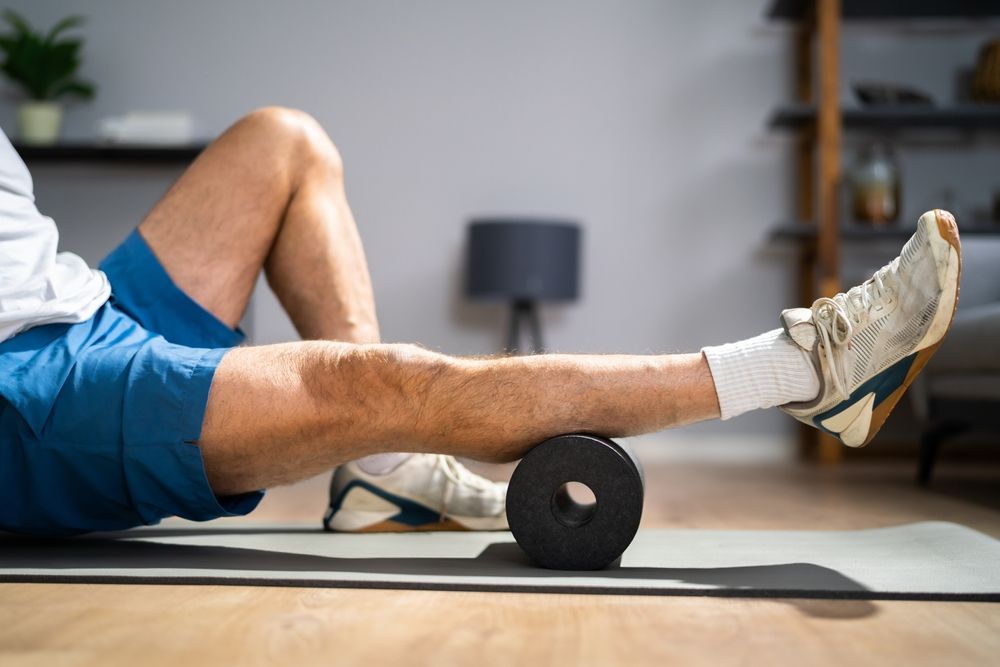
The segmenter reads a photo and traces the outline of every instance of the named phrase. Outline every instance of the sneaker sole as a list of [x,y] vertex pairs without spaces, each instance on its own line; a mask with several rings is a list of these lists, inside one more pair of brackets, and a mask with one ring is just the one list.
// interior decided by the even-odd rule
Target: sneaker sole
[[471,531],[471,529],[450,518],[446,518],[442,521],[419,525],[412,525],[389,520],[385,520],[359,528],[347,530],[339,530],[335,528],[326,528],[331,532],[360,533],[376,533],[431,532]]
[[[323,523],[325,530],[329,532],[356,533],[365,533],[388,532],[398,533],[405,532],[443,532],[466,531],[495,531],[508,530],[507,526],[496,526],[494,517],[484,518],[478,517],[462,518],[465,522],[449,517],[421,524],[406,523],[384,518],[384,514],[376,513],[370,518],[363,516],[364,513],[352,512],[351,516],[341,517],[339,522],[336,515]],[[477,527],[476,522],[482,523]]]
[[[945,282],[952,284],[927,333],[917,346],[918,351],[914,354],[879,374],[889,373],[894,368],[907,360],[913,359],[901,384],[869,413],[863,410],[857,419],[867,419],[870,413],[870,419],[867,434],[861,442],[856,444],[845,441],[839,434],[834,434],[846,445],[857,448],[864,447],[874,438],[906,390],[937,350],[951,325],[957,307],[961,272],[961,246],[957,225],[953,216],[946,211],[935,210],[936,231],[939,238],[948,244],[948,263],[945,270]],[[849,430],[856,422],[852,422],[841,433]],[[852,401],[856,404],[859,398]]]
[[[332,500],[323,519],[323,528],[330,532],[358,533],[365,532],[427,532],[440,531],[507,530],[506,522],[498,526],[498,516],[485,517],[454,515],[442,515],[437,511],[419,502],[387,491],[362,480],[353,480]],[[354,493],[369,494],[381,498],[385,505],[385,509],[369,510],[344,506],[345,502],[350,503],[355,496],[347,497]]]

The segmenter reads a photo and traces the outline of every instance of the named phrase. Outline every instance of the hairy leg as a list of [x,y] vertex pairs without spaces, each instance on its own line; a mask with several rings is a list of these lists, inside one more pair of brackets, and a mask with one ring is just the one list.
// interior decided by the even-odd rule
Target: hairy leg
[[542,355],[525,357],[470,359],[449,357],[408,345],[356,345],[328,342],[304,342],[231,350],[216,372],[199,441],[212,488],[219,494],[231,494],[300,480],[363,455],[398,449],[453,454],[489,461],[516,460],[541,439],[565,432],[586,431],[612,436],[627,436],[719,417],[719,406],[710,372],[702,354],[639,356]]
[[360,239],[345,193],[341,158],[332,142],[314,120],[302,112],[275,107],[255,111],[236,123],[206,149],[146,217],[138,229],[175,283],[187,294],[229,326],[235,327],[242,317],[261,269],[302,337],[365,343],[380,340],[370,279]]

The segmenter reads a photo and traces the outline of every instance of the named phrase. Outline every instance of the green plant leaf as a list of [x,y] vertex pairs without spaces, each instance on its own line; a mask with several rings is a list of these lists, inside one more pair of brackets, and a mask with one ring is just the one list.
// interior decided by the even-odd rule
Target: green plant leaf
[[0,36],[0,50],[6,56],[0,70],[21,87],[30,98],[40,100],[51,99],[60,95],[75,94],[85,98],[93,97],[95,89],[91,84],[74,79],[81,62],[82,40],[63,36],[66,31],[83,24],[83,17],[72,16],[60,21],[46,34],[36,33],[18,13],[8,10],[2,13],[2,18],[13,28],[12,32]]
[[4,53],[8,55],[16,49],[18,43],[17,40],[12,37],[8,36],[0,36],[0,48]]
[[81,26],[86,20],[81,16],[70,16],[58,22],[49,32],[44,41],[49,44],[53,43],[60,33],[72,28]]
[[3,70],[9,75],[11,79],[20,84],[33,99],[43,99],[45,86],[42,71],[43,46],[36,36],[30,34],[24,36],[17,44],[13,53],[8,57],[3,66]]
[[32,34],[33,31],[25,19],[18,13],[10,9],[6,9],[3,13],[4,20],[13,27],[20,36]]
[[40,83],[44,88],[46,97],[51,96],[51,90],[61,82],[70,78],[78,69],[80,62],[78,53],[81,46],[81,42],[68,40],[57,44],[48,45],[47,48],[43,48],[38,66]]

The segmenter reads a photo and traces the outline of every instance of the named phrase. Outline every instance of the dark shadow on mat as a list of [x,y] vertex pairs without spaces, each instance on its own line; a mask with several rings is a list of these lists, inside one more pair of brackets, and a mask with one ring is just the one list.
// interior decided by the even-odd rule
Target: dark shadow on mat
[[286,527],[280,526],[250,526],[242,527],[234,526],[176,527],[162,526],[137,528],[129,531],[108,533],[92,533],[75,537],[74,539],[124,539],[168,537],[180,537],[222,535],[260,535],[275,534],[292,535],[321,534],[329,532],[319,526],[317,521],[317,525],[309,526]]
[[716,587],[844,591],[864,591],[864,587],[834,570],[808,563],[722,568],[613,567],[597,572],[553,571],[535,567],[514,542],[498,542],[490,545],[474,558],[343,558],[225,546],[183,545],[135,540],[5,540],[0,551],[0,569],[142,569],[254,571],[299,573],[308,572],[346,572],[377,575],[512,577],[548,578],[552,577],[673,580]]
[[[493,579],[483,590],[525,590],[524,583],[508,584],[504,580],[515,577],[538,580],[530,589],[560,591],[574,588],[570,585],[548,586],[544,580],[554,577],[585,580],[595,578],[617,580],[591,592],[624,593],[631,591],[628,580],[677,581],[678,589],[646,590],[659,594],[700,594],[682,586],[694,584],[737,595],[756,595],[764,597],[799,596],[834,598],[864,598],[868,589],[837,571],[810,563],[788,563],[762,566],[701,568],[613,567],[597,572],[575,572],[544,570],[533,565],[514,542],[493,542],[473,558],[343,558],[225,546],[185,545],[151,542],[133,538],[154,538],[151,530],[122,535],[127,539],[88,537],[81,539],[38,539],[5,537],[0,540],[0,579],[11,579],[2,570],[34,569],[47,571],[45,575],[38,575],[37,580],[60,579],[60,570],[121,570],[121,575],[94,577],[113,581],[116,577],[157,579],[143,574],[149,570],[170,570],[173,574],[165,580],[185,580],[185,570],[212,570],[230,572],[241,583],[273,584],[273,579],[253,575],[257,572],[283,573],[282,579],[300,585],[328,586],[336,582],[314,576],[317,572],[373,575],[372,582],[351,582],[353,586],[397,587],[377,577],[387,575],[408,575],[418,577],[475,577]],[[206,530],[177,531],[163,529],[160,535],[206,534]],[[423,585],[409,587],[446,588],[430,579]],[[73,580],[77,575],[61,575]],[[31,574],[17,579],[30,580]],[[212,584],[225,577],[217,576]],[[874,612],[873,606],[864,615]]]

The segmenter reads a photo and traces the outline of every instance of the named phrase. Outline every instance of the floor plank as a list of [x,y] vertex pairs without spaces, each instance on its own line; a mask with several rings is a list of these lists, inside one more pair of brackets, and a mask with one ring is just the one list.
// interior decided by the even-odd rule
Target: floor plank
[[[736,599],[230,587],[7,584],[0,587],[0,665],[12,665],[343,664],[668,664],[677,662],[714,665],[770,663],[825,664],[994,664],[1000,652],[1000,608],[999,604]],[[1000,538],[1000,468],[943,466],[934,489],[925,492],[911,484],[912,466],[855,464],[825,469],[807,465],[759,466],[664,462],[647,468],[648,500],[643,522],[648,527],[851,529],[931,519],[957,521]],[[251,519],[259,521],[316,519],[324,503],[325,479],[273,491]]]

